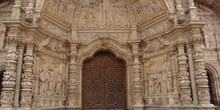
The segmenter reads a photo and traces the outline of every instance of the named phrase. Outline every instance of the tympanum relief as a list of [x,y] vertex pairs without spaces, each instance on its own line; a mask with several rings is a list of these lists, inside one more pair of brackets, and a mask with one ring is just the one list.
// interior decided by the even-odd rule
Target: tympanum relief
[[121,27],[125,28],[130,27],[130,19],[128,13],[127,5],[126,4],[127,0],[84,0],[81,7],[81,11],[78,24],[80,28],[86,28],[84,27],[92,28],[104,27],[108,28],[109,27],[113,28],[117,27]]

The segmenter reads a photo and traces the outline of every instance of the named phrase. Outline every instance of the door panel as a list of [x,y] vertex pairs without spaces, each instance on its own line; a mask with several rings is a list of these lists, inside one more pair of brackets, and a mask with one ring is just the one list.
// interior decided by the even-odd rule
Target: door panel
[[82,101],[82,105],[84,110],[89,109],[98,109],[102,110],[104,109],[108,110],[113,109],[121,109],[125,110],[126,108],[126,76],[125,65],[123,61],[121,60],[116,59],[114,55],[109,52],[98,52],[93,58],[86,61],[85,61],[83,69],[83,75],[82,82],[83,86],[82,91],[82,96],[83,100]]

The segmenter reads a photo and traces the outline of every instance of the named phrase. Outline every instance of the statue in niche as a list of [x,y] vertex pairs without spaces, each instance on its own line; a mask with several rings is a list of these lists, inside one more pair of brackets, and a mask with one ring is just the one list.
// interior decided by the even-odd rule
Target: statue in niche
[[63,78],[61,73],[57,72],[57,74],[56,79],[57,77],[56,86],[56,93],[57,95],[61,95],[61,93],[62,87],[61,89],[62,86]]
[[155,93],[154,90],[155,92],[154,87],[154,79],[153,75],[149,72],[149,92],[150,94],[154,94]]
[[156,90],[157,94],[161,94],[161,92],[162,88],[161,90],[162,83],[161,85],[162,77],[162,73],[160,71],[157,75],[158,79],[157,77],[156,86],[157,84],[156,88],[157,92]]
[[167,79],[168,77],[166,71],[164,71],[166,70],[162,71],[162,83],[161,87],[163,91],[164,94],[167,93]]
[[173,83],[172,74],[170,70],[166,70],[167,72],[167,81],[168,79],[167,84],[167,89],[169,93],[172,91],[173,91]]
[[49,84],[49,90],[52,94],[55,90],[55,79],[54,81],[55,77],[55,73],[52,67],[49,67],[47,71],[48,76],[49,76],[48,80]]
[[41,67],[40,69],[40,82],[41,80],[40,85],[40,94],[45,94],[47,90],[48,86],[48,77],[49,77],[47,73],[46,75],[46,73]]

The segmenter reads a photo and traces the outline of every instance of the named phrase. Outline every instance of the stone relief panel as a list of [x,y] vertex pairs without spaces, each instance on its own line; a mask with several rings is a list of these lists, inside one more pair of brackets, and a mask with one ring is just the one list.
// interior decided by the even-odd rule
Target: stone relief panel
[[155,57],[146,60],[147,70],[145,73],[145,81],[146,79],[145,86],[146,84],[145,91],[145,101],[149,104],[158,105],[177,104],[179,103],[178,88],[178,79],[177,68],[176,64],[177,60],[175,56],[175,54],[174,52],[170,54],[166,54]]
[[140,22],[147,18],[149,18],[154,15],[166,9],[166,6],[162,0],[131,0],[131,3],[133,7],[133,9],[135,13],[137,22],[139,23]]
[[[208,23],[204,26],[203,31],[204,31],[205,43],[205,47],[216,47],[217,43],[219,43],[220,43],[219,35],[220,31],[219,32],[220,28],[220,24],[219,19],[214,13],[212,10],[202,5],[198,4],[196,4],[198,16],[200,20],[206,20],[207,22]],[[216,41],[217,39],[217,42]]]
[[39,23],[41,31],[42,30],[47,31],[52,34],[57,36],[58,37],[65,39],[68,39],[68,31],[63,29],[64,28],[59,27],[56,25],[50,22],[45,20],[41,20]]
[[145,54],[144,53],[144,57],[154,56],[155,54],[159,54],[163,52],[168,52],[169,50],[173,50],[175,41],[174,38],[175,40],[175,36],[166,37],[162,36],[160,36],[158,37],[153,39],[147,40],[145,41],[145,45],[143,46],[143,50]]
[[141,38],[144,38],[142,39],[146,38],[157,35],[157,34],[167,31],[171,28],[173,27],[172,23],[168,21],[163,21],[160,23],[158,23],[152,26],[150,26],[142,32],[141,33]]
[[131,34],[129,33],[81,33],[77,35],[79,35],[79,39],[83,42],[81,43],[84,43],[88,42],[97,37],[98,38],[104,37],[103,38],[105,37],[108,38],[112,38],[116,39],[121,42],[125,42],[124,43],[131,39]]
[[65,61],[64,63],[62,59],[60,59],[46,55],[42,54],[37,56],[36,70],[37,70],[35,74],[34,86],[33,90],[35,91],[34,101],[33,106],[36,107],[48,107],[61,106],[65,106],[66,96],[66,80],[65,65],[66,67]]
[[84,28],[94,28],[103,27],[110,28],[108,27],[114,28],[121,27],[125,28],[130,27],[130,19],[128,13],[127,5],[125,4],[125,0],[84,0],[81,8],[81,12],[78,23],[79,27]]
[[66,21],[71,23],[73,19],[74,14],[78,3],[78,0],[46,0],[46,2],[45,9],[61,18],[65,20]]

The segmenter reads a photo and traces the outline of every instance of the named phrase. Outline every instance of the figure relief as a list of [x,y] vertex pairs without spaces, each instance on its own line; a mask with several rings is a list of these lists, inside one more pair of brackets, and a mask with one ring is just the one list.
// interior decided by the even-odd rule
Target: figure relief
[[[172,101],[173,100],[179,99],[178,98],[178,93],[175,93],[174,87],[179,87],[177,86],[176,85],[178,80],[173,77],[174,72],[175,72],[172,68],[172,64],[168,59],[171,57],[167,54],[165,54],[155,57],[151,58],[147,60],[147,65],[148,71],[146,74],[146,85],[148,85],[148,88],[146,88],[149,94],[146,96],[145,97],[146,102],[152,103],[155,104],[162,104],[164,105],[169,104],[170,97],[170,94],[176,94],[177,96],[173,97]],[[161,98],[162,100],[157,100]]]
[[46,0],[46,8],[47,6],[46,10],[47,10],[59,17],[67,21],[67,22],[72,21],[72,18],[76,8],[76,6],[78,2],[78,0]]
[[[37,85],[34,89],[37,89],[37,95],[34,96],[34,104],[36,107],[40,107],[49,106],[47,107],[54,106],[62,106],[65,104],[63,103],[66,99],[65,94],[65,84],[66,86],[65,77],[65,67],[64,69],[65,64],[62,59],[60,59],[45,55],[46,54],[42,54],[36,64],[38,65],[38,68],[39,80],[34,83],[38,83],[38,87]],[[50,101],[47,103],[41,103],[45,101]]]
[[164,37],[163,36],[159,36],[158,38],[151,40],[146,41],[146,45],[144,49],[145,52],[150,53],[157,52],[159,50],[163,50],[168,49],[166,50],[172,49],[173,45],[173,42],[170,41],[170,39],[164,39]]
[[79,23],[78,25],[83,28],[89,28],[93,27],[97,28],[101,27],[110,28],[117,28],[121,27],[122,28],[126,28],[130,26],[130,22],[128,14],[128,11],[124,0],[101,0],[89,1],[85,0],[82,6],[81,14],[80,16]]
[[146,18],[156,14],[157,13],[161,12],[162,11],[166,9],[164,8],[165,6],[161,1],[157,0],[132,0],[133,8],[135,10],[138,22],[140,22]]
[[38,51],[42,51],[51,52],[51,54],[55,54],[60,56],[66,52],[66,46],[64,41],[59,41],[54,39],[50,36],[48,36],[45,40],[41,41],[41,42],[38,46]]

